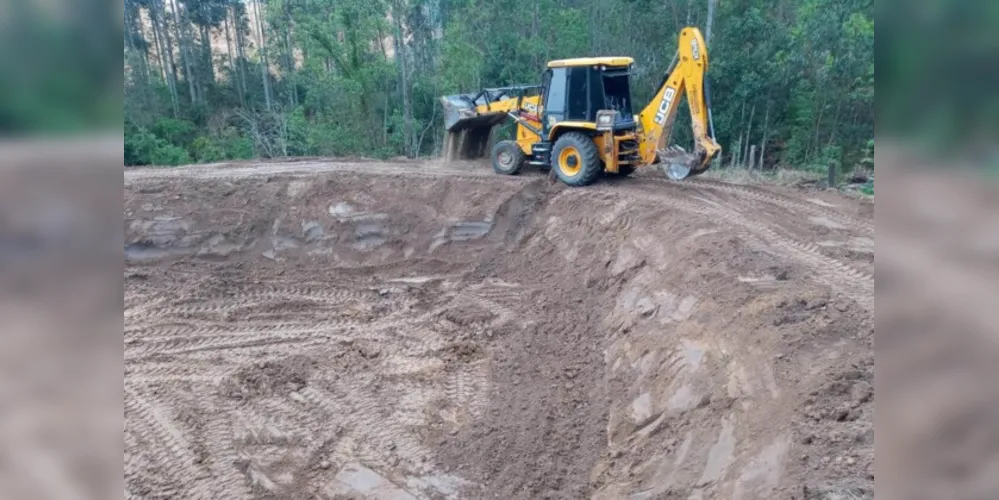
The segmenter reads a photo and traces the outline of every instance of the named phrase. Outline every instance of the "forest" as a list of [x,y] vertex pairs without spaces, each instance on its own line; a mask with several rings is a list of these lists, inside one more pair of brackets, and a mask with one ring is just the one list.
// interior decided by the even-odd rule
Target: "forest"
[[[858,165],[874,163],[874,0],[124,0],[124,161],[126,165],[170,165],[238,159],[297,156],[429,157],[441,152],[443,134],[439,96],[497,86],[537,83],[548,59],[604,55],[629,55],[637,61],[632,83],[636,109],[650,99],[674,55],[680,28],[698,25],[707,37],[711,59],[709,74],[716,140],[723,146],[722,165],[850,171]],[[692,140],[682,107],[671,142],[687,147]]]

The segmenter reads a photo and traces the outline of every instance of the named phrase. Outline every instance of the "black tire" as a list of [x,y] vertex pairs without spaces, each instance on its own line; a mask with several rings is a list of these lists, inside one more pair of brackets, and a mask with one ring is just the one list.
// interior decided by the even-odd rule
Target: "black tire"
[[580,132],[567,132],[556,140],[551,155],[551,162],[552,168],[559,180],[570,186],[576,187],[589,185],[596,181],[604,170],[597,146],[589,136]]
[[525,156],[516,141],[508,140],[497,142],[493,147],[491,153],[492,166],[495,172],[502,175],[515,175],[520,171],[524,163]]

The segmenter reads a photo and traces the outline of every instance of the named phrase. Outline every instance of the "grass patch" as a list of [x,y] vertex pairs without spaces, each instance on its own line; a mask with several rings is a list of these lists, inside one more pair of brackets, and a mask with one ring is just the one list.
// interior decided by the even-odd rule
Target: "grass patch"
[[736,184],[769,184],[785,186],[802,185],[815,185],[820,183],[826,178],[822,175],[814,172],[794,169],[777,169],[765,171],[755,170],[751,171],[745,168],[733,167],[725,167],[721,168],[711,168],[700,177]]

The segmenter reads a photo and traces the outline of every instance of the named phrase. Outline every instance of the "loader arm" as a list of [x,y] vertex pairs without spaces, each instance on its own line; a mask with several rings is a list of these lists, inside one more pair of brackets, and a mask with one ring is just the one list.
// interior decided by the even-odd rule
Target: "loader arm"
[[[655,96],[639,115],[641,129],[639,153],[644,163],[653,163],[658,152],[666,148],[665,142],[670,136],[682,94],[686,91],[691,117],[695,148],[694,154],[682,160],[689,172],[681,172],[680,178],[700,173],[707,169],[710,163],[720,152],[721,148],[709,133],[710,111],[704,88],[706,72],[709,64],[707,48],[700,30],[694,27],[687,27],[681,31],[678,44],[678,56],[675,64],[668,72]],[[667,162],[674,161],[663,158]]]
[[486,153],[489,145],[492,128],[510,118],[518,123],[518,134],[534,135],[538,139],[523,138],[521,147],[526,152],[530,151],[530,143],[540,139],[540,119],[537,115],[540,102],[540,85],[520,85],[516,86],[483,89],[475,93],[450,95],[440,98],[444,110],[445,146],[444,154],[447,160],[451,160],[483,157]]

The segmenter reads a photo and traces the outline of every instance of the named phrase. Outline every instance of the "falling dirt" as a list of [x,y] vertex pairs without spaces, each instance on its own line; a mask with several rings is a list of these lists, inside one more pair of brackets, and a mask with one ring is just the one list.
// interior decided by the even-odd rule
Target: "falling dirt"
[[823,193],[803,193],[698,180],[675,183],[641,175],[571,190],[538,174],[498,177],[484,165],[312,161],[131,170],[125,172],[125,497],[158,498],[423,498],[778,499],[873,498],[873,400],[874,234],[872,206]]

